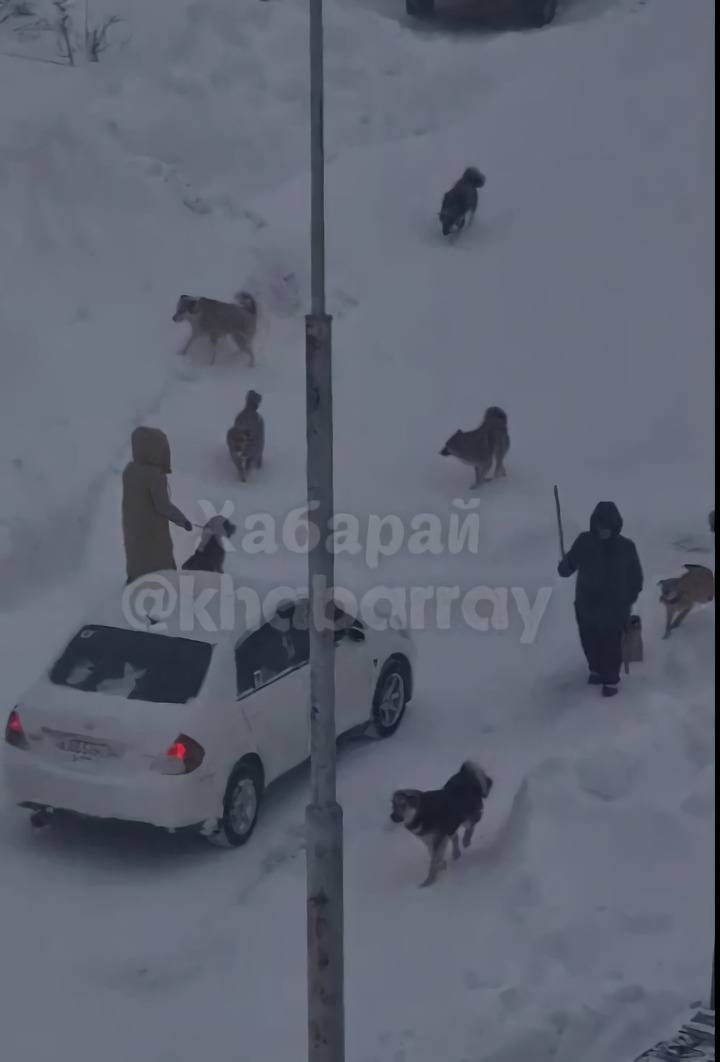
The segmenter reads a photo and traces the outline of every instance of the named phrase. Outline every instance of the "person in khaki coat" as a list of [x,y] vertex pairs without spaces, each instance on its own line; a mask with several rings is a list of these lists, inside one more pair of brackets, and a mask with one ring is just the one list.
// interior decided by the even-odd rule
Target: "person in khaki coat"
[[176,568],[169,526],[170,521],[188,531],[192,530],[192,524],[170,501],[167,478],[171,471],[169,442],[165,434],[159,429],[141,426],[134,430],[131,437],[132,458],[123,471],[122,519],[128,584],[148,573]]

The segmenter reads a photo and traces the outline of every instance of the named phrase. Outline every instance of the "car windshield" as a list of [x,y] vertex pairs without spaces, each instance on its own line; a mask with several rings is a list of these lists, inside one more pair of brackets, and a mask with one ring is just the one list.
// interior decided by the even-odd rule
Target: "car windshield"
[[50,671],[50,681],[55,685],[134,700],[158,703],[184,704],[196,697],[207,673],[213,649],[212,645],[204,642],[141,631],[126,630],[103,626],[92,625],[84,627],[75,635]]

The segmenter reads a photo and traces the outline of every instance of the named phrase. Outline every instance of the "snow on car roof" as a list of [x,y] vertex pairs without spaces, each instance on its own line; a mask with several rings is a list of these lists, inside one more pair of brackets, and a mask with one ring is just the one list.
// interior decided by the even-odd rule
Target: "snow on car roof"
[[246,579],[237,575],[170,570],[150,574],[121,589],[93,614],[85,617],[85,622],[125,629],[145,630],[173,637],[181,637],[217,644],[252,630],[271,617],[282,603],[295,601],[305,590],[302,584],[286,584],[277,579],[261,578]]

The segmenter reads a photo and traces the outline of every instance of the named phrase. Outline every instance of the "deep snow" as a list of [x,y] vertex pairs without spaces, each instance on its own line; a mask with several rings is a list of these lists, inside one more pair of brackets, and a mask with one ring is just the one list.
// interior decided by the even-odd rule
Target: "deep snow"
[[[361,556],[339,562],[340,577],[362,584],[553,588],[536,641],[523,646],[517,616],[504,631],[420,630],[417,701],[394,740],[344,748],[338,777],[346,824],[348,1059],[354,1062],[622,1062],[663,1034],[692,1001],[706,995],[711,953],[714,788],[713,611],[700,611],[666,644],[653,582],[690,559],[673,544],[689,534],[714,558],[705,520],[713,488],[712,6],[706,1],[581,2],[543,33],[498,35],[416,32],[378,5],[328,4],[328,276],[335,345],[337,507],[357,515],[437,513],[446,528],[457,498],[468,499],[469,471],[436,454],[455,427],[469,428],[491,401],[508,408],[512,438],[508,479],[480,493],[480,552],[415,556],[405,550],[370,570]],[[0,57],[3,307],[0,553],[4,693],[7,708],[98,597],[120,592],[119,478],[131,427],[144,419],[168,430],[173,450],[175,502],[200,521],[203,501],[282,517],[304,498],[303,322],[308,289],[305,11],[302,4],[126,3],[130,42],[96,67],[65,68]],[[252,1062],[295,1062],[304,1052],[304,772],[271,794],[252,844],[222,855],[190,840],[91,827],[30,834],[24,813],[5,805],[1,813],[3,1033],[12,1062],[66,1054],[79,1062],[185,1062],[200,1053]],[[551,484],[560,482],[570,539],[600,496],[617,500],[645,565],[646,660],[610,706],[586,688],[571,615],[572,587],[558,582]],[[423,854],[410,837],[385,829],[389,794],[396,786],[440,784],[470,749],[517,799],[508,818],[491,813],[474,849],[432,890],[418,893]],[[229,355],[210,371],[203,356],[175,358],[184,336],[169,320],[181,290],[228,296],[245,283],[258,292],[264,311],[255,371]],[[269,451],[263,474],[241,489],[224,454],[224,433],[249,385],[263,392]],[[475,226],[450,248],[440,241],[434,214],[446,185],[471,161],[489,175]],[[232,557],[233,571],[266,564],[283,579],[287,559]],[[194,543],[178,532],[178,556],[184,560]]]

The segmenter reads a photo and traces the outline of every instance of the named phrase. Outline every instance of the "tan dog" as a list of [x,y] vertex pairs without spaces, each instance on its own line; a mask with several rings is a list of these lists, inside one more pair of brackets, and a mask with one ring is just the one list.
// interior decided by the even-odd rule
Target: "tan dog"
[[452,435],[440,452],[441,456],[453,456],[466,464],[472,465],[475,470],[475,480],[471,488],[478,488],[487,475],[495,461],[494,478],[505,477],[504,459],[510,447],[507,416],[503,410],[493,405],[486,410],[482,424],[475,430],[467,432],[459,430]]
[[246,482],[248,472],[253,468],[261,469],[262,465],[265,438],[263,418],[257,410],[263,398],[257,391],[251,390],[247,393],[245,406],[237,416],[232,427],[227,431],[226,440],[230,456],[237,469],[242,482]]
[[661,593],[660,600],[666,607],[667,617],[664,638],[668,638],[673,630],[679,626],[695,606],[708,603],[714,599],[714,573],[709,569],[700,565],[685,565],[686,573],[679,577],[660,580]]
[[246,292],[239,292],[235,297],[235,303],[227,303],[203,297],[180,295],[172,320],[177,323],[187,321],[191,327],[191,334],[184,348],[180,352],[181,356],[186,354],[195,340],[200,336],[208,337],[212,345],[211,365],[215,362],[217,341],[226,336],[232,337],[239,351],[248,354],[250,366],[255,364],[252,343],[257,330],[258,308],[255,298]]

